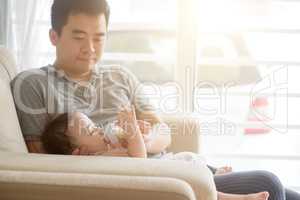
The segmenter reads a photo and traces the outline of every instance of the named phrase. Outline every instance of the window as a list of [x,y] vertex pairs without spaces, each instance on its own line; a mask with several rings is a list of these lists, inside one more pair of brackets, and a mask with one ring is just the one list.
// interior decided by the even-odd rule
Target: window
[[50,9],[52,4],[52,0],[46,0],[42,1],[34,0],[8,0],[8,28],[8,42],[7,47],[11,49],[16,56],[17,61],[18,71],[22,71],[28,69],[41,67],[53,62],[55,55],[55,51],[48,38],[50,26]]
[[2,45],[6,44],[7,36],[6,28],[7,20],[7,2],[6,0],[2,0],[1,2],[0,0],[0,34],[1,32],[0,37],[0,45]]
[[104,64],[119,64],[127,67],[138,76],[139,79],[143,81],[162,83],[174,80],[174,72],[176,60],[176,47],[177,43],[176,38],[176,5],[176,1],[168,0],[164,1],[132,0],[126,0],[121,2],[117,0],[109,0],[112,12],[111,19],[111,26],[106,48],[104,59]]
[[144,90],[151,100],[151,102],[155,107],[158,112],[169,113],[173,113],[177,111],[178,98],[175,96],[177,92],[177,88],[176,84],[167,84],[176,79],[176,71],[178,67],[177,62],[177,46],[178,42],[177,33],[177,2],[173,0],[167,0],[163,1],[157,0],[152,1],[146,0],[125,0],[121,2],[118,0],[109,0],[111,8],[111,19],[107,43],[102,64],[117,64],[127,68],[133,72],[144,85]]
[[202,123],[202,132],[204,136],[203,150],[209,161],[217,165],[223,165],[229,162],[238,170],[259,169],[265,169],[270,170],[278,174],[285,184],[300,190],[299,175],[300,163],[299,138],[300,122],[298,118],[300,97],[298,73],[300,71],[299,52],[300,41],[299,16],[300,3],[296,1],[228,1],[199,1],[198,18],[197,46],[196,87],[194,94],[194,114]]

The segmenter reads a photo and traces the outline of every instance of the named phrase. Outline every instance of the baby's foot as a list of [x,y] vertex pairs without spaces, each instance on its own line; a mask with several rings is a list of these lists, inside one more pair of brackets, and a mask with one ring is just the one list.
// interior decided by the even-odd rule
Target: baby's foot
[[269,193],[265,191],[265,192],[254,193],[252,194],[245,195],[244,200],[268,200],[269,197]]
[[217,168],[216,173],[215,171],[215,175],[220,175],[232,172],[232,167],[228,166],[224,166],[224,167]]

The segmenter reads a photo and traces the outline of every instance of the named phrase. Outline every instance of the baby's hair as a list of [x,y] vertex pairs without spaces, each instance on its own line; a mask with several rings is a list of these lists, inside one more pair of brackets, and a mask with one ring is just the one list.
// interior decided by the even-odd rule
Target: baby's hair
[[47,125],[43,133],[41,138],[43,145],[43,146],[47,153],[52,154],[68,154],[66,155],[72,154],[72,152],[75,148],[75,146],[71,143],[71,139],[70,138],[67,134],[69,119],[69,114],[67,113],[63,113],[65,114],[62,114],[57,117]]

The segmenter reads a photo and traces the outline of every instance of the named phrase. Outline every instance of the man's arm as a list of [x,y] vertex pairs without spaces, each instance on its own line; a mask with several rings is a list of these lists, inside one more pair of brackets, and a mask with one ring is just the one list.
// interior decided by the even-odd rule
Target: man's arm
[[41,133],[48,119],[45,103],[43,92],[44,90],[47,91],[47,87],[41,82],[39,80],[39,76],[44,76],[44,74],[37,75],[36,71],[27,71],[19,74],[11,83],[11,87],[17,112],[20,125],[24,138],[29,153],[45,153],[39,136]]
[[[146,148],[148,153],[153,153],[151,154],[159,153],[165,150],[171,143],[171,135],[167,134],[157,134],[159,135],[155,135],[155,137],[147,141],[145,141]],[[149,122],[151,125],[152,126],[159,123],[163,123],[161,119],[154,113],[150,112],[142,112],[136,111],[137,115],[137,119]]]

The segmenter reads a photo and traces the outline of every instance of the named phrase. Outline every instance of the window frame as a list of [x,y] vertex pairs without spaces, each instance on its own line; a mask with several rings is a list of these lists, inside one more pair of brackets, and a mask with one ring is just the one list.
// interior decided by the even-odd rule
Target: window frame
[[4,0],[0,1],[0,34],[0,45],[2,45],[6,46],[7,44],[7,27],[8,20],[7,22],[8,12],[8,0]]

